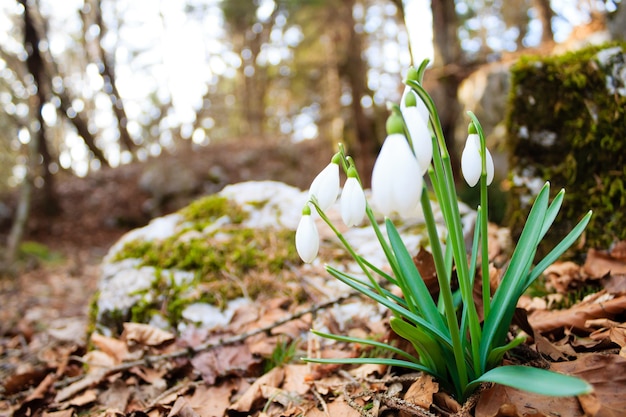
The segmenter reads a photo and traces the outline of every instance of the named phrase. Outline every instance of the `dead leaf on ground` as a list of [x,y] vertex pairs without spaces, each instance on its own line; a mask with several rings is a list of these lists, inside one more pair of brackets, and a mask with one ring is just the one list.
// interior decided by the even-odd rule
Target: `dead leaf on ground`
[[306,415],[308,417],[326,417],[330,416],[355,417],[361,417],[362,414],[347,404],[343,397],[339,397],[333,401],[326,404],[327,411],[315,408],[307,412]]
[[252,410],[256,402],[265,400],[261,386],[275,387],[279,387],[282,383],[284,379],[284,372],[283,368],[278,367],[273,369],[256,380],[237,401],[230,406],[229,410],[241,412],[248,412]]
[[195,412],[185,397],[179,396],[166,417],[200,417],[200,415]]
[[191,359],[191,363],[196,370],[201,374],[204,381],[210,385],[214,384],[218,377],[230,375],[237,375],[239,376],[251,374],[251,368],[261,363],[261,359],[253,356],[246,344],[240,345],[232,345],[220,346],[212,350],[200,353]]
[[311,385],[306,380],[308,373],[308,365],[296,364],[288,364],[283,367],[285,372],[284,381],[282,386],[284,390],[301,395],[307,393],[310,389]]
[[519,390],[501,385],[494,385],[494,386],[482,392],[475,410],[475,417],[551,417],[558,416],[579,417],[584,415],[578,401],[575,397],[551,397]]
[[192,408],[200,415],[204,417],[223,417],[231,402],[231,395],[236,391],[240,381],[230,379],[225,382],[217,386],[209,386],[203,385],[197,386],[193,394],[188,401]]
[[613,354],[606,354],[593,353],[581,355],[576,361],[556,363],[552,364],[552,369],[558,372],[577,376],[582,378],[593,385],[594,392],[587,396],[581,397],[581,403],[586,412],[595,417],[613,417],[624,416],[626,409],[626,398],[624,394],[626,390],[626,358]]
[[95,348],[96,348],[114,359],[114,364],[119,364],[128,358],[129,354],[128,347],[126,343],[118,339],[113,338],[105,336],[94,332],[91,336],[91,342]]
[[[404,399],[409,402],[425,409],[425,410],[429,410],[433,402],[433,395],[439,391],[439,385],[430,374],[422,374],[417,381],[414,382],[408,389],[404,396]],[[400,415],[404,417],[407,416],[401,412]]]
[[147,324],[137,323],[123,323],[124,329],[120,339],[141,345],[155,347],[174,340],[175,336],[171,333]]
[[603,318],[607,318],[612,319],[626,310],[626,295],[616,297],[603,291],[601,291],[586,298],[581,302],[568,309],[562,310],[536,311],[529,316],[529,321],[533,329],[542,333],[564,329],[574,329],[590,333],[594,330],[587,328],[585,324],[588,320]]
[[626,274],[626,260],[614,257],[610,252],[609,254],[593,249],[589,249],[583,269],[590,277],[602,277],[609,274],[616,275]]

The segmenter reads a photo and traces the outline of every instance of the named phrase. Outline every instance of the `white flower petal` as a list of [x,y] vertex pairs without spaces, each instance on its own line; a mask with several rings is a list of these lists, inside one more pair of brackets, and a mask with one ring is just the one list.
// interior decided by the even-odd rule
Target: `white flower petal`
[[349,177],[344,186],[341,197],[341,213],[342,219],[347,226],[350,227],[359,225],[363,220],[366,208],[366,202],[365,195],[361,186],[357,179],[353,177]]
[[404,135],[398,134],[392,134],[387,137],[375,164],[372,176],[372,200],[375,206],[383,215],[388,216],[395,212],[402,216],[406,216],[415,210],[419,202],[422,190],[422,184],[421,169],[417,160],[414,156]]
[[303,215],[296,230],[295,241],[297,251],[302,260],[306,263],[311,263],[316,258],[319,248],[319,235],[314,221],[311,215]]
[[417,107],[408,107],[401,111],[407,126],[412,142],[414,152],[418,162],[422,170],[422,175],[424,175],[428,169],[432,160],[433,150],[431,135],[427,125],[424,122]]
[[488,149],[486,149],[486,169],[487,173],[486,180],[487,185],[491,184],[494,178],[494,163],[491,155]]
[[339,191],[340,186],[339,173],[339,168],[338,164],[331,162],[316,176],[311,185],[309,191],[309,197],[315,197],[320,208],[324,211],[330,208],[336,201]]
[[481,173],[481,161],[479,147],[479,136],[476,134],[469,134],[461,158],[461,170],[464,177],[469,186],[472,187],[478,183]]

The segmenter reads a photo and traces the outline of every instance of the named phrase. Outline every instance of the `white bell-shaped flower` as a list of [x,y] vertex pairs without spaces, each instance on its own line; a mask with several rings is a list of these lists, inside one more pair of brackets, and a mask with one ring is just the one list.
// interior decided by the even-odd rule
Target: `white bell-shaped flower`
[[394,133],[387,137],[378,156],[373,169],[371,185],[372,191],[372,200],[375,206],[383,215],[388,216],[395,212],[404,217],[410,216],[418,206],[422,190],[422,170],[410,147],[404,134]]
[[339,193],[340,186],[339,169],[339,164],[333,161],[326,166],[315,178],[312,183],[309,190],[309,199],[314,196],[320,209],[324,211],[330,208],[335,202]]
[[362,223],[365,214],[366,206],[366,200],[364,192],[360,183],[353,172],[351,176],[351,172],[355,168],[351,168],[348,172],[348,177],[343,189],[341,196],[341,214],[343,222],[349,227],[356,226]]
[[[478,134],[474,133],[469,134],[461,157],[461,171],[468,185],[471,187],[475,186],[479,181],[482,171],[482,167],[480,149],[480,138]],[[494,165],[492,157],[488,149],[485,149],[486,155],[486,179],[487,185],[490,185],[494,177]]]
[[422,175],[424,175],[428,169],[432,159],[433,153],[432,138],[427,124],[423,120],[418,107],[414,106],[405,107],[405,108],[401,111],[411,139],[415,155],[422,170]]
[[319,249],[319,236],[315,222],[310,213],[310,209],[307,204],[303,210],[303,213],[296,231],[295,238],[296,249],[301,259],[306,263],[311,263],[317,256]]

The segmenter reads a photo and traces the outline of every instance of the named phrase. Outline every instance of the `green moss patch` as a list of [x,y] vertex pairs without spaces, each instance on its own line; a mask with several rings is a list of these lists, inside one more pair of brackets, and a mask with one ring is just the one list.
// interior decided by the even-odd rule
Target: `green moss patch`
[[511,197],[507,219],[514,237],[518,237],[524,224],[534,194],[533,188],[547,180],[551,182],[551,190],[554,195],[563,187],[567,190],[560,214],[541,251],[548,250],[573,227],[588,210],[593,209],[594,215],[587,229],[585,238],[587,247],[607,248],[613,241],[626,239],[626,140],[626,92],[623,76],[625,69],[626,43],[606,44],[555,57],[526,56],[512,67],[512,85],[507,122],[507,131],[513,170]]

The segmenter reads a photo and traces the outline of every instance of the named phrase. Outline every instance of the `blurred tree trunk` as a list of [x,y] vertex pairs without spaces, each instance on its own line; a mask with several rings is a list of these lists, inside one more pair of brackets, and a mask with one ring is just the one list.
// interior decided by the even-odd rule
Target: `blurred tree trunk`
[[127,126],[128,120],[122,100],[117,87],[114,66],[103,47],[103,40],[107,29],[102,19],[101,0],[91,0],[86,2],[81,12],[81,16],[83,19],[83,31],[85,34],[85,41],[88,39],[87,32],[92,25],[96,25],[98,36],[92,43],[94,49],[87,47],[87,52],[92,51],[91,55],[91,60],[97,64],[100,73],[104,81],[104,91],[107,92],[112,105],[112,109],[118,123],[118,128],[122,147],[129,152],[133,153],[136,147],[128,131]]
[[[45,52],[37,48],[38,53],[40,57],[41,71],[41,79],[42,85],[38,85],[38,89],[46,87],[55,95],[59,98],[61,114],[73,125],[95,158],[99,160],[103,166],[110,166],[103,152],[97,147],[95,137],[89,130],[88,123],[83,114],[74,110],[72,104],[74,98],[69,90],[63,86],[55,88],[52,87],[51,80],[55,77],[63,78],[60,74],[52,56],[47,49]],[[42,18],[39,14],[37,8],[32,6],[28,0],[18,0],[24,5],[25,13],[25,21],[27,14],[30,27],[38,45],[41,40],[47,41],[45,26]],[[46,151],[40,147],[40,151],[43,156]],[[39,104],[43,105],[45,101]]]
[[470,72],[464,65],[464,58],[457,33],[459,22],[456,13],[454,0],[439,0],[431,2],[431,6],[433,18],[433,33],[435,60],[434,67],[438,82],[437,91],[433,92],[433,98],[437,107],[443,130],[450,151],[452,167],[456,171],[460,165],[457,154],[457,143],[462,138],[455,138],[455,127],[460,114],[460,107],[457,95],[459,86],[462,81]]
[[[56,196],[53,175],[49,168],[53,162],[50,154],[46,139],[46,126],[42,114],[42,108],[46,101],[46,93],[49,83],[45,69],[45,64],[39,47],[41,39],[35,25],[31,9],[27,4],[27,0],[18,0],[24,7],[24,47],[28,54],[26,60],[26,64],[29,71],[33,78],[33,82],[36,88],[36,106],[30,106],[31,113],[30,118],[34,117],[36,121],[36,128],[28,129],[31,135],[31,141],[36,141],[38,151],[42,158],[42,176],[44,180],[43,195],[43,207],[46,212],[51,215],[57,214],[60,210],[60,206]],[[36,175],[32,172],[30,175]]]
[[538,18],[541,23],[542,28],[541,43],[551,43],[554,39],[554,35],[551,24],[552,17],[555,15],[550,5],[550,0],[534,0],[535,6],[537,10]]
[[374,163],[378,146],[375,131],[374,123],[364,110],[361,99],[370,93],[367,86],[367,64],[363,57],[364,46],[363,33],[356,30],[356,23],[353,13],[356,0],[346,0],[336,17],[346,26],[348,35],[346,46],[346,57],[340,73],[346,79],[351,91],[352,99],[350,106],[354,123],[356,141],[353,145],[359,173],[364,186],[369,187],[371,180],[371,173]]

